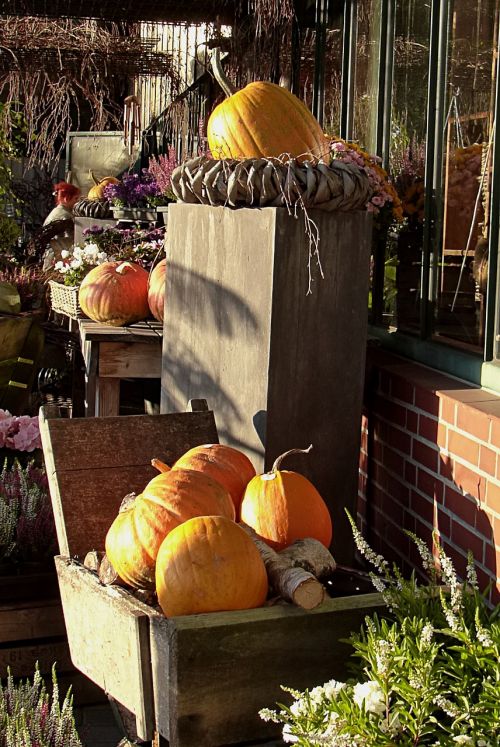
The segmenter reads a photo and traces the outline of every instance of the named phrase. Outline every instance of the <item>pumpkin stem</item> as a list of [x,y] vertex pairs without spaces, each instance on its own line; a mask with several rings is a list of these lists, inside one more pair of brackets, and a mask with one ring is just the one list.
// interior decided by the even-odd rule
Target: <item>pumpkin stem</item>
[[129,270],[133,269],[133,267],[131,263],[127,261],[124,261],[114,269],[119,274],[124,274]]
[[287,451],[277,457],[272,467],[271,472],[277,472],[280,468],[282,460],[292,454],[301,453],[305,454],[310,452],[313,447],[311,443],[307,449],[295,448]]
[[96,178],[92,170],[89,170],[90,175],[95,185],[98,185],[100,183]]
[[237,88],[230,83],[223,70],[220,57],[220,47],[215,47],[212,51],[210,59],[213,73],[216,80],[220,86],[228,98],[237,91]]
[[151,461],[152,466],[156,469],[161,473],[165,473],[170,471],[171,469],[170,467],[160,460],[155,458],[154,457]]

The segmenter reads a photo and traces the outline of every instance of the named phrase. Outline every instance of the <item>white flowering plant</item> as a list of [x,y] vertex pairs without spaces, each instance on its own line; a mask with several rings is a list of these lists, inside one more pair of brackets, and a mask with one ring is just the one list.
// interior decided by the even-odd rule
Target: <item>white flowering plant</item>
[[375,614],[367,617],[361,632],[352,636],[354,675],[346,682],[331,681],[304,692],[282,687],[293,699],[290,705],[279,705],[279,710],[263,709],[260,713],[261,718],[283,724],[283,741],[309,747],[456,747],[463,744],[472,747],[499,747],[500,737],[500,606],[493,610],[487,605],[485,593],[479,592],[473,558],[469,556],[466,581],[460,582],[452,563],[435,536],[432,551],[417,537],[410,535],[417,545],[427,577],[425,583],[419,583],[415,574],[406,580],[400,571],[371,549],[349,516],[358,549],[373,567],[372,578],[376,589],[383,595],[387,605],[387,616],[381,618]]

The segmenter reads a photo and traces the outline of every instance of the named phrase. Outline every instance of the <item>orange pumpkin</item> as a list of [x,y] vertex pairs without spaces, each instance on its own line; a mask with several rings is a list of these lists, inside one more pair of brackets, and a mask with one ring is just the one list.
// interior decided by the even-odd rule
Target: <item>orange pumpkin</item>
[[149,316],[149,308],[147,299],[148,287],[148,272],[143,268],[135,263],[114,261],[104,263],[95,267],[86,275],[81,284],[79,292],[79,303],[84,313],[92,320],[113,326],[121,326],[142,320]]
[[262,559],[254,543],[242,528],[227,518],[214,516],[202,516],[188,520],[170,532],[162,544],[158,553],[156,567],[156,589],[160,606],[167,617],[219,611],[249,609],[261,606],[265,601],[268,590],[267,573]]
[[311,537],[328,547],[332,539],[332,523],[327,505],[312,483],[304,476],[296,472],[280,469],[282,460],[292,453],[307,453],[311,447],[307,450],[293,449],[277,458],[270,472],[256,476],[248,483],[241,505],[241,521],[251,527],[267,543],[278,551],[285,548],[296,540]]
[[150,275],[148,289],[148,303],[151,313],[155,319],[162,322],[164,318],[165,286],[166,266],[166,259],[163,259],[155,266]]
[[207,137],[212,156],[216,159],[230,158],[235,159],[270,157],[279,157],[287,154],[301,161],[328,157],[329,145],[319,123],[303,102],[285,88],[269,82],[255,81],[236,92],[225,77],[215,55],[212,61],[215,76],[228,97],[213,110],[207,124]]
[[130,507],[119,513],[108,530],[105,542],[106,555],[117,573],[127,583],[136,588],[154,588],[155,568],[157,554],[161,544],[167,535],[176,527],[194,516],[207,515],[222,515],[233,521],[235,516],[233,503],[226,489],[208,475],[192,470],[179,470],[158,475],[152,479]]
[[[256,474],[255,469],[248,457],[242,452],[231,446],[220,444],[206,444],[191,448],[175,462],[171,469],[192,469],[204,472],[222,484],[229,492],[234,503],[237,519],[239,516],[239,511],[243,494],[248,483]],[[153,459],[152,464],[161,471],[170,469],[158,460]]]
[[108,184],[116,184],[120,183],[120,180],[112,176],[108,176],[98,181],[95,177],[91,171],[91,175],[94,182],[94,186],[90,188],[87,196],[89,200],[101,200],[105,198],[104,192],[105,188]]

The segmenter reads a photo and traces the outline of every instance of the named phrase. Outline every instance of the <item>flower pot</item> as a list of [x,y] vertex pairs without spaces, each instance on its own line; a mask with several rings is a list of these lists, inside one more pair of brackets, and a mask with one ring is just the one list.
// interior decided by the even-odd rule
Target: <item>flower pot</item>
[[132,208],[124,207],[125,208],[112,207],[113,217],[117,220],[137,221],[144,222],[156,222],[157,218],[157,210],[154,208],[138,208],[136,207]]

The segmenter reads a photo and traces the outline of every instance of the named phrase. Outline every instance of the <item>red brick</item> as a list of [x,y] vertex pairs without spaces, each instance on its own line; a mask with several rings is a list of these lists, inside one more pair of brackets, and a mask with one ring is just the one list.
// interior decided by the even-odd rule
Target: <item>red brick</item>
[[411,450],[411,437],[408,433],[397,428],[388,425],[385,434],[387,444],[393,448],[405,454],[410,454]]
[[448,480],[453,480],[453,460],[448,456],[441,456],[439,463],[439,474],[445,478],[450,479]]
[[433,518],[434,508],[432,499],[426,498],[416,491],[412,489],[411,494],[411,508],[418,516],[418,517],[431,524],[433,523]]
[[500,448],[500,418],[494,417],[491,420],[491,430],[490,441],[491,445],[495,448]]
[[394,398],[413,405],[414,399],[414,388],[412,384],[406,380],[398,376],[393,376],[391,383],[391,394]]
[[437,445],[442,449],[447,449],[448,428],[443,422],[439,422],[438,426],[437,441]]
[[462,549],[465,554],[470,551],[471,551],[475,559],[482,562],[484,549],[484,540],[473,533],[465,526],[456,521],[452,521],[451,532],[451,539],[454,545]]
[[392,525],[387,537],[387,541],[396,549],[399,555],[403,558],[408,557],[409,545],[411,541],[407,534],[405,532]]
[[408,506],[409,496],[409,488],[405,483],[397,479],[389,473],[387,473],[386,488],[389,495],[404,506]]
[[437,529],[441,536],[449,537],[451,532],[451,518],[441,510],[438,510],[437,523]]
[[440,503],[443,493],[443,485],[437,476],[429,473],[422,469],[418,469],[417,484],[418,489],[423,492],[428,496],[432,498],[436,498]]
[[419,416],[415,411],[411,410],[407,410],[406,417],[406,428],[413,433],[418,433],[418,424]]
[[494,483],[488,480],[486,491],[486,503],[489,508],[497,512],[500,512],[500,487]]
[[450,558],[458,574],[461,578],[465,578],[467,563],[467,551],[462,550],[462,548],[455,548],[443,538],[442,545],[445,552]]
[[459,402],[457,409],[457,427],[469,433],[479,439],[488,442],[490,425],[490,418],[486,413],[473,407]]
[[439,414],[439,398],[435,393],[423,388],[417,387],[415,389],[415,406],[437,417]]
[[486,542],[485,545],[484,564],[487,569],[496,577],[500,574],[500,551],[496,550],[492,542]]
[[493,476],[497,475],[496,474],[497,453],[493,450],[482,444],[480,445],[479,462],[479,466],[481,470]]
[[373,408],[377,415],[395,425],[404,427],[406,423],[406,408],[400,404],[382,397],[375,397]]
[[437,443],[438,421],[426,416],[422,414],[419,417],[419,424],[418,431],[419,435],[427,440],[432,442]]
[[448,486],[445,486],[445,495],[444,504],[447,509],[452,512],[458,517],[471,526],[475,526],[475,521],[477,509],[476,503],[467,496]]
[[386,446],[384,449],[384,453],[383,457],[384,463],[387,469],[396,474],[402,477],[404,476],[404,469],[405,461],[403,456]]
[[452,472],[453,480],[458,487],[464,492],[469,494],[480,503],[485,500],[486,490],[486,483],[485,478],[477,474],[467,467],[454,460],[453,461],[453,470]]
[[369,424],[368,414],[364,413],[362,414],[361,423],[361,427],[362,431],[367,432],[368,432]]
[[397,500],[393,500],[392,494],[385,494],[383,501],[382,507],[383,511],[390,521],[395,523],[400,526],[402,523],[404,514],[402,505]]
[[415,485],[416,481],[416,466],[410,462],[405,461],[405,465],[404,472],[405,481],[411,485]]
[[487,540],[492,540],[494,533],[493,517],[483,510],[476,506],[475,521],[474,526],[476,530],[482,534]]
[[390,394],[391,375],[386,371],[381,370],[379,373],[379,387],[380,391],[386,394]]
[[432,448],[413,438],[412,451],[412,456],[415,461],[430,470],[437,473],[438,467],[438,452]]
[[477,466],[479,462],[479,444],[454,430],[450,430],[448,434],[448,450],[452,455],[457,456],[474,465]]
[[440,399],[441,406],[440,413],[440,418],[450,424],[455,425],[456,409],[456,401],[452,399],[441,394]]

